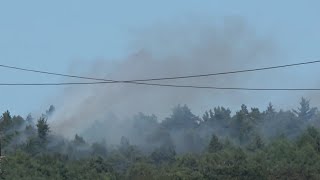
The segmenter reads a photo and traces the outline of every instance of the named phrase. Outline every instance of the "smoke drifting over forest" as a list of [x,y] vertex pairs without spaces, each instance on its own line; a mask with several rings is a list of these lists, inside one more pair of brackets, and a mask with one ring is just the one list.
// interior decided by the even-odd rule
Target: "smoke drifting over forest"
[[[21,177],[36,177],[42,179],[116,179],[239,179],[240,175],[244,179],[288,179],[318,179],[320,163],[320,112],[315,105],[319,104],[319,95],[305,91],[290,92],[246,91],[216,90],[158,87],[129,84],[101,84],[86,86],[67,86],[50,102],[51,106],[39,117],[35,114],[29,115],[25,118],[6,111],[0,117],[1,145],[1,165],[0,179],[21,179]],[[284,61],[279,61],[279,50],[272,41],[258,35],[243,22],[236,20],[229,21],[213,26],[198,23],[174,24],[144,31],[142,36],[132,43],[135,52],[122,59],[114,61],[99,60],[84,68],[86,73],[69,72],[83,76],[120,80],[153,78],[200,74],[248,69],[288,64]],[[318,83],[316,66],[310,67],[299,66],[266,71],[218,76],[214,77],[160,81],[156,83],[170,84],[227,87],[266,88],[314,88]],[[64,79],[68,82],[93,82],[89,81]],[[83,66],[76,63],[71,69]]]
[[[131,45],[136,52],[118,61],[101,60],[96,62],[89,68],[88,73],[82,74],[86,76],[118,80],[139,79],[157,77],[165,77],[227,71],[274,65],[286,63],[278,59],[278,48],[269,38],[258,36],[253,29],[244,22],[238,19],[227,19],[223,24],[209,25],[205,23],[193,22],[173,23],[142,31]],[[186,104],[191,108],[193,113],[200,116],[207,110],[219,105],[223,105],[233,110],[238,109],[243,104],[265,108],[270,101],[284,108],[294,108],[281,105],[288,104],[288,96],[283,96],[286,92],[251,92],[208,90],[177,88],[155,87],[127,84],[107,84],[105,85],[77,86],[65,88],[62,93],[57,96],[57,101],[53,103],[56,107],[56,113],[49,119],[53,131],[68,137],[72,137],[77,133],[82,133],[99,121],[104,127],[100,131],[93,130],[93,137],[106,138],[110,141],[119,142],[122,135],[130,135],[130,119],[139,112],[156,115],[160,121],[169,116],[173,106]],[[285,71],[280,70],[250,73],[203,78],[195,78],[166,81],[156,81],[160,83],[190,85],[204,85],[226,87],[258,87],[262,88],[283,87],[296,87],[295,81],[288,81],[297,69],[293,68]],[[297,102],[301,96],[306,95],[305,92],[294,93],[289,97],[294,97],[290,102]]]

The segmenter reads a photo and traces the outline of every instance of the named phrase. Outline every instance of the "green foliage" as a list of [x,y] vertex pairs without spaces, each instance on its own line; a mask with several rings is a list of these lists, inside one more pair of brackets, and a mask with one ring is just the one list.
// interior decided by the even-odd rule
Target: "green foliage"
[[49,125],[48,126],[47,120],[45,116],[41,116],[43,117],[40,117],[37,123],[38,136],[41,140],[45,141],[47,138],[48,134],[50,130]]
[[258,150],[262,150],[260,149],[264,148],[265,145],[263,140],[262,140],[261,136],[257,135],[253,138],[253,139],[249,147],[249,149],[253,151]]
[[151,164],[147,164],[142,162],[140,162],[132,165],[131,168],[130,167],[126,176],[126,179],[131,180],[151,180],[155,179],[156,170],[154,168]]
[[162,124],[167,128],[170,129],[188,129],[192,128],[197,127],[197,124],[200,120],[200,118],[199,118],[193,114],[192,113],[191,111],[186,105],[182,106],[179,105],[173,109],[173,114],[168,118],[166,118]]
[[302,98],[300,103],[300,107],[296,110],[293,110],[293,112],[297,115],[300,120],[304,121],[308,121],[312,119],[315,115],[317,110],[316,108],[310,108],[310,104],[309,100],[308,100],[304,98]]
[[211,120],[214,116],[215,119],[219,121],[223,121],[223,120],[225,121],[230,119],[231,118],[230,114],[231,116],[231,110],[229,109],[225,109],[227,108],[221,107],[220,106],[215,108],[214,109],[214,115],[212,118],[212,112],[210,113],[211,115]]
[[223,144],[221,143],[216,135],[212,135],[212,137],[208,147],[208,152],[213,153],[217,152],[221,150],[222,150],[223,146]]
[[92,147],[92,154],[95,156],[100,156],[105,157],[107,155],[107,151],[106,144],[104,143],[93,143],[91,149]]
[[272,104],[273,103],[269,103],[269,104],[266,111],[265,112],[266,114],[270,116],[271,114],[271,116],[275,114],[276,112]]
[[250,115],[248,110],[246,106],[242,104],[241,109],[241,110],[237,112],[235,118],[234,116],[234,120],[231,125],[234,131],[233,132],[233,136],[238,138],[240,144],[244,144],[248,141],[250,136],[252,135],[255,121],[254,120]]
[[12,119],[12,118],[9,111],[5,111],[7,112],[4,112],[0,119],[0,130],[2,131],[6,131],[11,128],[12,124],[13,124]]
[[154,150],[150,156],[151,160],[156,164],[166,163],[170,163],[174,161],[175,159],[176,154],[175,150],[173,146],[161,146],[161,147]]
[[[114,180],[118,179],[143,180],[187,180],[192,179],[196,180],[243,179],[255,180],[284,179],[320,179],[320,115],[315,108],[310,107],[308,100],[302,99],[299,109],[292,111],[276,111],[270,103],[265,111],[261,111],[257,108],[248,109],[244,104],[233,116],[228,108],[217,107],[205,112],[201,119],[194,115],[187,106],[178,106],[174,108],[171,116],[160,123],[154,115],[150,116],[140,113],[133,118],[132,125],[132,131],[121,138],[119,145],[112,146],[105,141],[92,143],[77,134],[72,141],[49,133],[50,129],[47,119],[54,111],[54,107],[49,108],[45,116],[42,116],[34,127],[31,115],[24,120],[21,116],[12,116],[8,110],[0,117],[1,143],[4,155],[0,160],[0,179],[28,179],[32,180],[49,179],[72,179],[97,179]],[[141,147],[136,141],[145,142]],[[134,135],[136,139],[129,136]]]

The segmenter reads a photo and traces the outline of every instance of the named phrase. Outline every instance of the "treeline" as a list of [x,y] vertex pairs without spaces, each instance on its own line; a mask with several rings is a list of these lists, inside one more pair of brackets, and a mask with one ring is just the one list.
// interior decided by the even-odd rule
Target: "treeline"
[[243,105],[238,111],[232,114],[230,109],[223,107],[217,107],[207,111],[201,117],[195,116],[187,106],[176,106],[169,117],[159,122],[156,116],[139,113],[130,120],[126,121],[126,126],[121,126],[124,130],[120,132],[119,143],[110,143],[109,135],[98,137],[94,132],[107,134],[115,127],[108,121],[100,121],[84,132],[75,135],[73,140],[68,140],[57,134],[50,131],[50,125],[47,120],[54,113],[55,109],[52,105],[45,114],[35,121],[30,114],[26,119],[19,116],[11,116],[10,112],[3,113],[0,120],[1,142],[1,179],[8,179],[134,179],[228,179],[320,179],[320,114],[317,108],[311,107],[309,101],[302,98],[298,108],[294,110],[275,110],[271,104],[263,111]]

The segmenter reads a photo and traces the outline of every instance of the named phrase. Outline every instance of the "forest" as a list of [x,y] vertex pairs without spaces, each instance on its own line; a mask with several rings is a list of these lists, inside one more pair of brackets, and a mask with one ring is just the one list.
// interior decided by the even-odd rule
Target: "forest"
[[50,118],[57,107],[51,106],[41,117],[33,118],[31,114],[26,117],[13,115],[8,111],[4,112],[0,118],[1,148],[0,173],[0,179],[53,180],[61,179],[90,180],[96,179],[111,180],[121,179],[136,180],[184,180],[247,179],[320,179],[320,114],[317,108],[310,106],[310,100],[302,98],[295,109],[289,110],[275,109],[271,102],[262,110],[244,105],[234,112],[228,108],[219,106],[205,111],[202,116],[196,116],[187,105],[178,105],[172,109],[171,115],[163,119],[159,119],[154,115],[138,113],[129,120],[124,121],[123,126],[125,130],[118,132],[118,138],[110,135],[114,126],[108,121],[98,121],[85,131],[74,134],[73,138],[67,138],[58,133],[51,131]]

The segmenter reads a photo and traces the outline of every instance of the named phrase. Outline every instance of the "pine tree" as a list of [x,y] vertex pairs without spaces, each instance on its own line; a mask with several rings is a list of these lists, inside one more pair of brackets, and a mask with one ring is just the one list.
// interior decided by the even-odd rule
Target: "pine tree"
[[30,125],[33,125],[33,118],[31,114],[29,113],[26,118],[26,122]]
[[40,117],[38,121],[36,126],[37,126],[38,133],[38,137],[42,140],[45,140],[43,141],[47,140],[48,132],[49,134],[50,130],[49,126],[47,122],[47,120],[45,116],[41,116],[43,117]]
[[46,115],[49,116],[50,116],[54,113],[55,109],[55,108],[52,104],[46,112]]
[[209,119],[209,114],[207,110],[203,116],[203,118],[202,118],[204,122],[208,122],[210,118]]
[[12,118],[9,111],[5,111],[7,112],[4,112],[1,118],[0,119],[1,119],[0,126],[1,130],[6,130],[10,128],[12,124]]
[[209,144],[208,151],[208,152],[212,153],[217,152],[221,150],[222,150],[223,146],[221,142],[219,140],[217,136],[213,134]]
[[303,121],[307,121],[311,120],[311,118],[315,116],[317,109],[318,108],[310,108],[310,101],[302,97],[301,99],[300,106],[297,110],[293,110],[293,112],[297,115],[299,119]]
[[253,130],[253,121],[250,117],[249,115],[249,111],[247,110],[247,106],[243,104],[240,111],[236,113],[236,115],[232,125],[233,131],[235,137],[239,138],[239,140],[240,144],[244,144],[247,141]]
[[73,139],[74,144],[78,145],[82,145],[86,143],[84,139],[82,138],[84,137],[78,136],[80,135],[76,134],[74,140]]
[[266,113],[268,115],[274,115],[275,111],[275,110],[271,102],[270,102],[267,108]]

